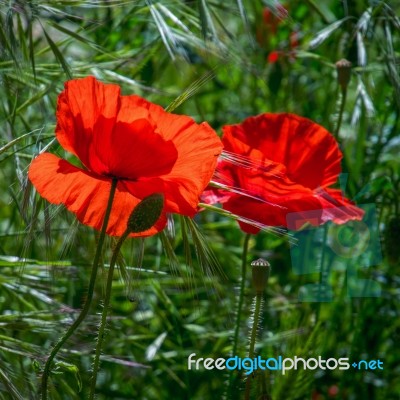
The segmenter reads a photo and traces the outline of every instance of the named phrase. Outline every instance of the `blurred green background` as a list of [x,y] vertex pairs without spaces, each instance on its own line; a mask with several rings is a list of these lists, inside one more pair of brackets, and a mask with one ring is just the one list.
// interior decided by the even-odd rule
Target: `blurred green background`
[[[254,290],[250,278],[250,261],[264,256],[273,265],[259,331],[257,352],[265,358],[279,356],[366,359],[382,359],[384,370],[351,371],[294,370],[283,377],[277,370],[258,377],[251,397],[257,399],[292,400],[297,399],[400,399],[400,293],[399,244],[400,139],[399,124],[400,100],[399,56],[400,3],[372,0],[283,2],[242,0],[221,2],[209,0],[121,1],[46,1],[0,0],[0,399],[37,399],[41,368],[53,344],[73,321],[85,295],[98,234],[77,222],[72,214],[41,199],[27,180],[27,168],[33,157],[45,148],[65,158],[65,153],[54,138],[56,100],[66,80],[90,75],[122,86],[124,94],[138,94],[175,112],[190,115],[199,122],[205,120],[219,133],[222,126],[262,112],[293,112],[316,121],[334,133],[340,123],[339,142],[344,153],[343,170],[347,174],[346,196],[376,207],[383,257],[379,264],[356,270],[361,278],[375,280],[382,290],[378,297],[348,297],[346,290],[346,270],[333,271],[328,275],[334,298],[329,302],[299,302],[302,285],[318,282],[319,274],[297,275],[293,270],[290,255],[290,236],[267,231],[250,238],[244,304],[239,333],[238,356],[247,355]],[[193,223],[175,216],[168,230],[152,238],[131,240],[124,245],[113,288],[111,315],[97,388],[98,399],[243,399],[243,377],[237,376],[232,393],[227,393],[228,376],[225,371],[187,370],[187,356],[194,352],[199,357],[230,357],[245,236],[234,221],[216,212],[202,211]],[[108,239],[91,314],[59,354],[51,376],[50,399],[85,399],[110,253],[114,240]],[[353,63],[351,79],[345,96],[337,82],[336,62],[344,57]]]

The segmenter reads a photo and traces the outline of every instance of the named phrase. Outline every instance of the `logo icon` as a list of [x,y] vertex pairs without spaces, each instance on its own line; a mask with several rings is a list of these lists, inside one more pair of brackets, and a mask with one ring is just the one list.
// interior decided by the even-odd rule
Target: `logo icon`
[[[309,283],[302,286],[299,295],[299,300],[303,302],[331,302],[334,296],[330,280],[336,271],[344,271],[344,283],[348,297],[379,297],[381,293],[380,284],[367,276],[368,268],[380,264],[382,255],[376,206],[372,204],[356,204],[361,209],[366,213],[361,221],[350,221],[340,226],[330,221],[318,227],[321,210],[305,211],[287,214],[287,225],[293,239],[290,250],[293,272],[298,275],[309,275],[310,279],[316,275],[320,277],[316,283]],[[346,211],[346,207],[337,207],[331,210],[324,208],[324,212],[340,213]]]

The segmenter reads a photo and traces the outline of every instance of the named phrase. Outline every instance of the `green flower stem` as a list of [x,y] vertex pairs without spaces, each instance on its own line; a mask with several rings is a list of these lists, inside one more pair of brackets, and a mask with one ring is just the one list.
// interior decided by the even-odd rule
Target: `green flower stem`
[[[255,304],[253,318],[253,322],[251,336],[250,340],[249,353],[248,357],[253,360],[254,356],[254,353],[256,341],[257,332],[262,303],[262,291],[258,291],[255,298]],[[245,400],[250,400],[250,394],[253,376],[249,374],[246,382],[245,393]]]
[[320,272],[318,288],[317,295],[317,300],[315,316],[315,323],[318,323],[320,315],[321,307],[321,303],[327,300],[323,295],[326,293],[328,282],[330,270],[330,266],[326,264],[326,253],[325,248],[327,243],[328,235],[328,228],[326,224],[323,227],[323,244],[321,257],[320,262]]
[[91,274],[86,299],[83,307],[79,315],[75,321],[57,343],[53,348],[45,364],[42,376],[41,391],[42,400],[47,400],[47,385],[52,362],[60,349],[70,336],[72,335],[88,314],[93,297],[96,278],[103,245],[105,237],[106,230],[111,212],[112,205],[118,181],[113,178],[112,182],[107,206],[103,223],[93,262]]
[[[340,87],[341,94],[340,105],[338,118],[334,133],[335,138],[339,143],[339,133],[342,125],[344,112],[347,96],[347,87]],[[342,160],[344,173],[350,171],[349,164],[348,155],[344,148],[343,151],[343,158]],[[347,183],[351,193],[355,194],[357,191],[355,184],[350,178]]]
[[113,275],[114,270],[120,249],[123,243],[130,233],[129,228],[120,238],[117,243],[112,255],[109,268],[107,280],[106,289],[101,320],[98,332],[98,337],[95,352],[95,358],[94,360],[91,381],[89,398],[90,400],[94,399],[97,376],[100,364],[100,356],[105,333],[105,329],[107,321],[107,318],[111,294]]
[[[244,293],[246,278],[247,257],[248,251],[249,243],[251,236],[250,234],[246,234],[243,245],[242,262],[241,280],[240,287],[238,304],[236,312],[236,317],[234,337],[233,340],[232,355],[235,356],[237,352],[238,343],[242,311],[244,299]],[[234,375],[232,369],[229,374],[229,378],[228,393],[232,395]]]
[[334,135],[337,140],[339,139],[339,133],[341,126],[343,118],[344,111],[347,95],[347,88],[342,88],[341,91],[341,97],[340,104],[339,115]]

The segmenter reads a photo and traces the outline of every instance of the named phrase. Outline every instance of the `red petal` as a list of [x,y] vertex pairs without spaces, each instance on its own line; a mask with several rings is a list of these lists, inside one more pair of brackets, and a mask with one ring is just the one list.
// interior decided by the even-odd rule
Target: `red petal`
[[60,94],[58,99],[56,135],[59,142],[63,147],[66,150],[77,156],[88,169],[99,174],[101,174],[108,169],[101,151],[104,147],[104,140],[112,135],[115,122],[120,104],[120,88],[116,85],[104,84],[97,81],[93,76],[81,79],[73,80],[66,82],[64,91]]
[[166,141],[158,134],[154,132],[154,129],[146,119],[139,119],[130,123],[117,122],[114,131],[110,147],[103,144],[105,148],[102,152],[108,152],[108,158],[106,162],[108,166],[108,175],[135,180],[140,178],[163,175],[169,173],[173,167],[177,157],[177,150],[172,141]]
[[328,221],[332,221],[337,224],[342,224],[348,221],[353,220],[362,220],[365,213],[363,210],[355,206],[351,201],[344,197],[341,190],[328,188],[317,192],[321,203],[323,208],[322,219],[322,224]]
[[262,159],[263,155],[257,149],[253,149],[251,154],[257,158],[251,158],[249,165],[237,165],[227,162],[223,162],[218,165],[217,175],[219,179],[217,181],[228,186],[233,188],[237,193],[272,203],[279,204],[286,198],[296,198],[304,196],[313,196],[313,191],[309,188],[290,180],[286,174],[285,166],[281,164]]
[[167,196],[171,201],[172,212],[181,213],[188,215],[193,215],[196,211],[201,194],[210,181],[216,166],[217,159],[222,150],[222,144],[215,132],[207,123],[198,124],[190,117],[168,113],[155,104],[149,103],[149,112],[151,117],[157,124],[157,130],[162,137],[173,142],[178,152],[178,157],[172,169],[169,173],[160,176],[164,183]]
[[158,176],[166,174],[170,172],[177,158],[177,150],[174,143],[170,140],[166,139],[160,134],[157,121],[153,120],[150,115],[148,109],[151,103],[137,96],[122,96],[120,100],[121,103],[116,122],[112,135],[107,136],[105,135],[98,136],[96,148],[108,170],[101,173],[108,175],[135,180],[145,177]]
[[[252,199],[241,196],[234,196],[223,205],[224,209],[242,217],[255,221],[266,226],[282,226],[287,227],[286,217],[288,213],[298,213],[299,218],[304,215],[310,210],[320,210],[320,204],[317,198],[311,194],[307,195],[299,195],[294,194],[285,196],[280,199],[279,204],[275,205]],[[247,233],[258,233],[259,229],[239,221],[239,223],[242,229]],[[318,217],[313,214],[313,218]]]
[[[76,214],[77,218],[84,224],[100,230],[102,226],[108,201],[111,185],[111,179],[99,178],[49,153],[44,153],[32,161],[29,171],[29,178],[42,197],[55,204],[63,204],[71,211]],[[120,236],[126,231],[128,219],[133,209],[139,203],[140,198],[134,197],[127,189],[122,180],[117,186],[107,230],[107,234],[114,236]],[[165,227],[166,222],[165,211],[155,225],[148,231],[130,236],[147,236],[157,233]]]
[[139,196],[142,198],[155,192],[159,192],[164,194],[165,211],[171,213],[177,213],[182,215],[193,216],[196,214],[201,193],[191,188],[191,182],[186,182],[183,177],[181,180],[170,180],[155,177],[155,178],[142,179],[136,182],[128,181],[123,181],[126,189],[135,196]]
[[341,153],[335,140],[329,132],[317,124],[305,118],[290,114],[263,114],[258,116],[247,118],[242,124],[223,127],[224,134],[223,141],[226,150],[241,154],[250,157],[255,149],[259,150],[266,158],[286,166],[288,178],[293,181],[312,189],[322,186],[327,187],[335,182],[340,172]]
[[224,203],[232,197],[233,193],[228,191],[222,190],[214,187],[208,186],[208,188],[202,193],[201,198],[201,202],[212,205],[218,203]]

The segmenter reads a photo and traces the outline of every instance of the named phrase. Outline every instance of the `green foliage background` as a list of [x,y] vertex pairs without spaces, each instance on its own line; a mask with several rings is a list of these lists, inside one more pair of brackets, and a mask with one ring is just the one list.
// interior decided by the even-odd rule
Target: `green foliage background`
[[[122,86],[124,94],[136,93],[173,111],[190,115],[199,121],[206,120],[219,132],[223,124],[240,122],[244,117],[264,112],[292,112],[312,119],[333,132],[337,128],[343,96],[337,81],[335,62],[344,57],[354,64],[345,102],[339,141],[344,154],[343,169],[348,173],[347,196],[377,206],[384,256],[381,264],[361,271],[362,276],[379,282],[382,289],[381,297],[351,298],[345,296],[345,271],[335,271],[330,278],[335,295],[332,303],[299,303],[298,296],[301,285],[319,280],[317,274],[301,278],[292,272],[288,237],[265,232],[251,238],[247,263],[261,256],[270,260],[272,268],[257,350],[264,357],[278,356],[378,358],[384,361],[384,371],[294,371],[284,376],[274,372],[260,378],[252,398],[293,399],[400,399],[400,341],[399,198],[399,122],[400,100],[399,56],[400,3],[374,0],[285,2],[289,15],[277,23],[265,22],[264,12],[279,14],[282,10],[274,0],[254,1],[170,0],[0,1],[0,399],[37,399],[41,369],[51,346],[73,320],[84,299],[97,237],[92,230],[77,223],[73,215],[40,199],[27,180],[27,167],[34,156],[44,149],[67,157],[54,138],[56,100],[66,80],[90,75]],[[191,352],[203,357],[229,357],[231,350],[244,238],[235,221],[215,212],[203,211],[194,222],[174,217],[174,226],[161,235],[144,240],[132,240],[124,245],[113,288],[112,310],[97,388],[98,399],[216,399],[225,397],[228,377],[223,371],[187,371],[187,357]],[[105,281],[105,273],[98,278],[94,305],[91,315],[59,354],[53,370],[50,392],[52,399],[85,399]],[[239,343],[239,355],[246,356],[253,292],[248,274]],[[105,272],[114,242],[108,239],[103,259]],[[230,398],[243,398],[243,385],[239,379]],[[270,63],[267,56],[277,50],[279,60]]]

